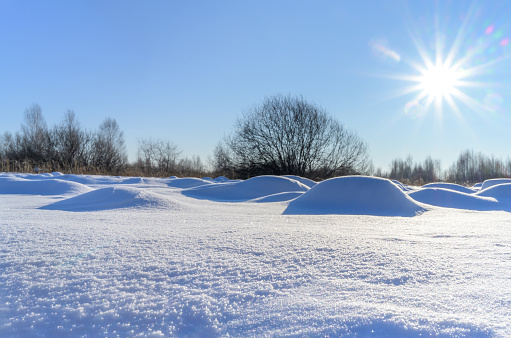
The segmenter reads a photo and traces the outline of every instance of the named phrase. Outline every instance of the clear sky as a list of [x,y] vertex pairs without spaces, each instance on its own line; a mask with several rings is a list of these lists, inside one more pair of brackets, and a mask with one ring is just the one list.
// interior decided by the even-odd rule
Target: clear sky
[[220,139],[231,131],[235,119],[247,108],[273,93],[300,95],[320,105],[368,142],[374,164],[387,170],[392,159],[410,154],[419,162],[428,155],[441,160],[444,169],[454,161],[463,149],[473,149],[505,159],[511,155],[511,1],[421,1],[417,0],[287,1],[119,1],[44,1],[0,0],[0,131],[18,132],[26,108],[35,103],[39,104],[49,126],[58,123],[68,109],[74,110],[83,128],[94,129],[107,117],[115,118],[124,132],[131,160],[135,159],[138,139],[151,137],[174,141],[187,156],[200,155],[204,161]]

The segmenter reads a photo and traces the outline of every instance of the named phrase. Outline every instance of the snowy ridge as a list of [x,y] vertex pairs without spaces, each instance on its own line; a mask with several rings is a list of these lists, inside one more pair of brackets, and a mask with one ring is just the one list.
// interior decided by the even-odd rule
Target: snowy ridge
[[460,192],[456,190],[451,190],[443,188],[425,188],[409,193],[410,197],[417,201],[427,204],[441,207],[474,210],[480,211],[491,210],[501,210],[501,207],[496,199],[490,197],[486,197]]
[[309,190],[308,186],[296,180],[287,177],[271,176],[259,176],[244,181],[206,186],[201,186],[197,188],[182,191],[183,195],[195,198],[223,202],[238,202],[254,200],[259,202],[266,201],[283,201],[295,198],[302,193]]
[[451,190],[469,194],[475,193],[476,191],[472,189],[456,184],[450,183],[430,183],[423,186],[421,187],[424,188],[439,188]]
[[481,190],[484,190],[493,186],[503,184],[511,184],[511,179],[491,179],[483,182],[481,186]]
[[38,195],[69,195],[85,193],[93,189],[83,184],[72,182],[70,182],[58,179],[46,179],[40,180],[28,178],[22,178],[7,176],[0,176],[0,194],[15,194]]
[[164,208],[168,210],[178,209],[182,208],[177,202],[166,196],[136,188],[130,187],[117,186],[102,188],[47,205],[40,209],[52,210],[73,211],[93,211],[126,208]]
[[409,197],[395,184],[389,180],[371,177],[355,176],[347,176],[345,177],[335,178],[324,181],[315,186],[307,192],[290,203],[284,214],[335,214],[358,215],[393,216],[415,216],[422,213],[427,210]]

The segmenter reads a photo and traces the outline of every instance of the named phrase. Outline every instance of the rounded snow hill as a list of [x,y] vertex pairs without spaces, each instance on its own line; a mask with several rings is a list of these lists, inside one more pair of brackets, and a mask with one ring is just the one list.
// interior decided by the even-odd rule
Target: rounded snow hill
[[80,195],[56,202],[40,208],[40,209],[70,211],[95,211],[125,208],[152,208],[181,209],[181,206],[169,197],[157,194],[144,190],[131,187],[125,187],[120,186],[116,187],[107,187],[88,192]]
[[489,197],[484,197],[473,194],[469,194],[452,190],[440,188],[425,188],[409,193],[409,196],[413,199],[419,202],[440,207],[482,211],[495,210],[500,210],[500,206],[496,199]]
[[[240,202],[252,200],[272,195],[293,192],[304,192],[310,189],[307,186],[297,181],[285,177],[277,176],[259,176],[243,181],[231,183],[227,183],[204,186],[182,191],[183,195],[199,199],[204,199],[221,202]],[[281,201],[295,198],[297,194],[288,194],[280,196],[275,196],[275,198],[270,198],[266,201]],[[265,200],[259,200],[260,203]]]
[[283,214],[289,215],[308,214],[312,215],[331,214],[365,215],[384,216],[400,216],[411,217],[422,213],[428,210],[409,197],[395,184],[389,180],[381,178],[362,176],[347,176],[345,177],[333,178],[319,183],[301,196],[291,202]]
[[475,190],[481,189],[483,183],[481,182],[477,183],[471,188],[473,189],[477,189]]
[[62,180],[69,181],[78,183],[86,185],[98,185],[117,184],[122,180],[118,177],[109,176],[95,175],[83,175],[66,174],[57,177]]
[[179,188],[183,189],[201,186],[215,184],[211,181],[197,178],[176,178],[171,180],[168,184],[169,187]]
[[404,191],[408,191],[412,189],[406,186],[402,183],[396,180],[391,180],[393,183],[397,185],[400,189]]
[[486,189],[482,190],[477,193],[478,196],[495,198],[495,199],[501,203],[510,204],[511,204],[511,184],[507,183],[509,184],[501,184],[492,186]]
[[91,188],[82,184],[74,182],[65,181],[57,179],[29,180],[13,176],[11,177],[0,177],[0,194],[14,194],[37,195],[59,195],[80,194],[88,192],[92,190]]
[[146,182],[144,178],[140,177],[127,177],[129,178],[124,178],[119,182],[116,184],[142,184]]
[[231,181],[226,177],[224,176],[219,176],[215,178],[212,180],[219,183],[223,183]]
[[285,175],[282,177],[286,177],[297,181],[308,186],[310,189],[318,183],[310,179],[301,177],[300,176],[290,175]]
[[449,183],[444,183],[440,182],[438,183],[432,183],[424,185],[422,188],[439,188],[451,190],[460,192],[468,194],[472,194],[476,192],[475,191],[471,189],[457,184]]
[[489,187],[501,184],[509,184],[511,183],[511,179],[503,178],[499,179],[494,179],[486,180],[482,183],[481,190],[483,190],[489,188]]

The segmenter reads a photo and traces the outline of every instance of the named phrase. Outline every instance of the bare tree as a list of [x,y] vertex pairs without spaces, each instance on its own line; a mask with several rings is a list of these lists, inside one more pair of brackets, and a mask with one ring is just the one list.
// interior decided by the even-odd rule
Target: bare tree
[[206,172],[206,168],[201,159],[200,156],[197,155],[190,158],[186,157],[181,159],[178,164],[178,172],[180,176],[192,176],[199,177],[203,176]]
[[235,178],[233,166],[232,156],[228,147],[223,143],[219,142],[215,148],[211,165],[214,174],[218,176],[225,176]]
[[65,114],[62,122],[53,128],[51,136],[54,153],[52,157],[61,168],[71,169],[77,166],[87,166],[89,162],[90,152],[90,146],[92,142],[92,135],[85,131],[81,130],[80,125],[73,110],[68,110]]
[[347,129],[339,122],[329,115],[322,108],[299,97],[276,95],[265,99],[260,105],[255,105],[250,109],[237,121],[233,135],[226,141],[232,153],[232,160],[235,167],[243,176],[251,176],[263,174],[288,175],[296,175],[314,178],[325,178],[342,175],[358,173],[364,171],[369,163],[368,150],[366,143],[354,132]]
[[92,152],[92,163],[98,168],[103,170],[108,173],[116,173],[118,172],[127,165],[127,153],[123,133],[120,129],[115,119],[107,118],[102,123],[99,128],[99,131],[97,132],[93,141]]
[[21,133],[19,136],[18,140],[20,144],[19,149],[20,153],[17,155],[22,159],[29,159],[39,163],[47,160],[49,148],[49,137],[47,125],[43,116],[41,106],[35,104],[25,110],[24,117],[24,122],[21,126]]
[[138,152],[139,160],[146,172],[154,172],[154,169],[161,174],[172,174],[176,169],[177,165],[177,161],[181,153],[178,146],[169,141],[146,139],[140,139]]

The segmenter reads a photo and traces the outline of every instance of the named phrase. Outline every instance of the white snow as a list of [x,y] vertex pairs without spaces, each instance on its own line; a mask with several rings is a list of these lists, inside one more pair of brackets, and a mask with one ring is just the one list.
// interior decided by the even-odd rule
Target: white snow
[[54,195],[75,194],[84,193],[93,189],[85,185],[78,183],[65,181],[58,179],[46,180],[48,179],[38,180],[5,176],[0,176],[0,194],[16,194],[39,195]]
[[437,206],[449,208],[466,209],[483,211],[486,210],[502,210],[497,200],[491,197],[486,197],[442,188],[425,188],[416,191],[410,192],[409,196],[415,200],[424,203]]
[[[195,180],[93,176],[0,174],[0,337],[111,336],[188,337],[317,336],[410,337],[434,335],[460,337],[511,337],[511,211],[477,211],[480,200],[500,206],[510,202],[511,184],[496,185],[472,195],[443,188],[424,188],[408,194],[390,181],[365,177],[327,180],[309,188],[295,179],[266,177],[239,182],[216,180],[200,187],[180,188],[169,186],[170,182],[201,183]],[[430,206],[411,200],[413,194],[437,191],[458,201],[454,210],[448,202]],[[301,199],[309,215],[284,215],[285,210]],[[412,216],[416,210],[428,210],[413,217],[376,216],[386,207],[399,216]],[[199,199],[186,196],[190,191],[203,192]],[[337,215],[316,215],[329,208]],[[344,211],[366,215],[338,214]]]
[[256,199],[267,198],[267,201],[282,201],[295,198],[302,193],[310,189],[308,186],[296,180],[287,177],[271,176],[258,176],[244,181],[206,186],[201,186],[197,188],[185,190],[182,193],[187,196],[191,197],[216,201],[233,202],[247,201]]
[[213,184],[215,183],[211,180],[195,178],[176,178],[171,180],[168,184],[169,187],[180,188],[188,188],[206,185]]
[[408,197],[404,191],[390,180],[372,177],[354,176],[347,176],[345,177],[335,178],[324,181],[318,184],[301,196],[291,202],[285,211],[285,214],[347,214],[364,215],[387,216],[414,216],[428,210],[409,197]]
[[483,182],[481,186],[481,190],[482,190],[486,189],[495,185],[504,184],[511,184],[511,179],[491,179]]
[[108,187],[102,188],[60,201],[42,207],[42,209],[53,210],[78,211],[92,211],[125,208],[164,208],[169,209],[180,208],[179,204],[169,197],[141,189],[130,187],[117,186],[115,187]]
[[430,183],[423,186],[421,187],[424,188],[439,188],[457,191],[460,192],[470,194],[471,194],[477,191],[457,184],[440,182],[438,183]]

